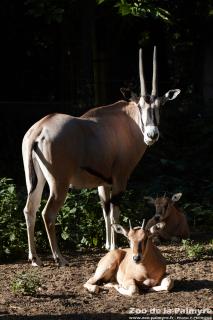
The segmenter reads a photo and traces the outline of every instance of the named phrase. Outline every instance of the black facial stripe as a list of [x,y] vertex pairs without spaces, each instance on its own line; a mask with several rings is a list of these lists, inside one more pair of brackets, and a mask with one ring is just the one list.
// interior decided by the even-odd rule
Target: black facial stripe
[[143,134],[144,132],[144,124],[142,118],[142,110],[140,104],[138,104],[138,106],[140,114],[141,123],[142,129]]
[[138,246],[138,251],[141,252],[142,250],[142,241],[139,241]]
[[156,127],[157,125],[157,121],[156,116],[155,109],[153,109],[153,122]]
[[148,238],[145,238],[143,245],[143,254],[144,254],[146,247]]
[[164,212],[166,212],[169,204],[167,203],[164,208]]
[[149,107],[147,111],[147,118],[146,125],[152,125],[157,126],[157,121],[156,117],[155,110],[154,108]]

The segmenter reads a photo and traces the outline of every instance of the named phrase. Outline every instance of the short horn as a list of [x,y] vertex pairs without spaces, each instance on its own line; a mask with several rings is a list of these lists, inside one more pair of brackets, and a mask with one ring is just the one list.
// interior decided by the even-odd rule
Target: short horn
[[129,220],[129,228],[132,229],[132,227],[130,219]]
[[144,218],[142,224],[141,229],[144,229],[145,221],[145,220]]
[[154,46],[153,59],[153,71],[152,86],[152,91],[151,95],[153,96],[157,96],[158,95],[157,80],[157,57],[156,46]]
[[142,54],[142,50],[140,47],[139,54],[139,68],[140,84],[141,92],[141,96],[146,96],[146,88],[144,76],[143,64],[142,60],[143,60]]

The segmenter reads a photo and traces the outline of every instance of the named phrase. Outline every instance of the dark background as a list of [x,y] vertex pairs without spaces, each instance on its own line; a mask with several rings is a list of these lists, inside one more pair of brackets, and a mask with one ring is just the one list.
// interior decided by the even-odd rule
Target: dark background
[[[152,74],[152,56],[153,46],[157,44],[158,56],[159,87],[161,96],[171,88],[181,88],[181,94],[176,100],[166,105],[161,114],[161,137],[157,144],[147,150],[146,154],[130,179],[130,185],[139,188],[144,188],[144,192],[160,193],[164,191],[173,192],[180,191],[184,193],[185,199],[201,202],[205,205],[211,206],[213,199],[212,165],[213,119],[212,105],[213,93],[213,39],[212,35],[213,25],[212,1],[173,0],[145,1],[151,5],[152,10],[141,16],[125,15],[118,12],[118,7],[113,6],[120,1],[105,1],[99,6],[96,1],[54,0],[28,0],[24,1],[2,0],[0,4],[1,38],[0,61],[0,129],[0,177],[11,177],[20,188],[24,185],[24,174],[21,156],[21,142],[24,134],[32,124],[46,114],[57,111],[74,115],[80,115],[89,108],[104,104],[112,103],[121,98],[120,87],[129,86],[138,92],[139,81],[138,76],[138,49],[142,46],[144,50],[145,73],[149,88]],[[157,15],[153,9],[158,6],[170,12],[169,22]]]

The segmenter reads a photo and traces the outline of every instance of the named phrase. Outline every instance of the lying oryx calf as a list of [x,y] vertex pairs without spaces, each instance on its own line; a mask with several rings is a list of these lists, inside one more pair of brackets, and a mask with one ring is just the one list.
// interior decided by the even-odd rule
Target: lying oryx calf
[[124,235],[130,242],[130,248],[118,249],[108,252],[100,261],[93,277],[90,278],[83,286],[91,292],[98,293],[100,289],[96,282],[117,282],[117,284],[108,283],[107,287],[114,287],[120,294],[131,296],[137,292],[138,292],[138,286],[142,285],[155,291],[170,290],[173,286],[173,280],[169,277],[165,277],[166,267],[166,262],[160,251],[153,243],[151,239],[152,235],[160,228],[164,227],[164,223],[158,223],[158,224],[150,228],[150,230],[145,230],[141,227],[130,228],[130,231],[117,224],[112,225],[115,231]]
[[165,222],[165,227],[158,231],[158,234],[153,237],[153,240],[156,244],[161,242],[159,240],[169,240],[176,241],[180,238],[187,239],[189,236],[189,229],[188,225],[187,220],[184,214],[175,204],[181,197],[183,193],[178,193],[173,195],[171,199],[165,196],[154,199],[151,197],[146,197],[150,204],[154,204],[156,211],[154,216],[147,223],[146,228],[148,229],[154,225],[159,222]]

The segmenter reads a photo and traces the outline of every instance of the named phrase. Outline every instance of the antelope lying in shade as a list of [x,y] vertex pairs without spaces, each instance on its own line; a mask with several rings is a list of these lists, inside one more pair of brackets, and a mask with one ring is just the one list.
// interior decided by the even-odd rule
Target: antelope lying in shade
[[181,197],[183,193],[177,193],[170,198],[165,196],[154,199],[151,197],[145,197],[150,203],[155,205],[155,209],[156,211],[154,217],[150,219],[147,223],[146,227],[148,229],[154,225],[159,222],[165,222],[165,227],[159,230],[157,235],[152,239],[156,243],[160,243],[160,239],[167,240],[171,240],[176,241],[180,238],[187,239],[190,233],[188,225],[187,220],[184,214],[175,204]]
[[130,248],[122,249],[118,249],[108,252],[100,261],[93,277],[90,278],[84,285],[85,288],[91,292],[98,293],[100,288],[97,284],[99,282],[117,282],[116,284],[110,283],[105,286],[110,287],[114,287],[120,294],[131,296],[136,293],[137,293],[140,285],[144,287],[150,288],[150,290],[155,291],[171,290],[173,286],[173,281],[169,276],[165,277],[166,267],[166,262],[160,251],[153,243],[151,239],[152,235],[158,230],[164,226],[164,223],[159,223],[156,225],[151,227],[150,230],[144,230],[143,227],[139,227],[131,228],[128,230],[117,224],[113,224],[113,227],[117,233],[123,234],[130,241]]
[[157,85],[156,48],[154,48],[152,92],[149,96],[146,90],[143,72],[142,55],[142,49],[139,53],[139,65],[141,92],[140,96],[133,101],[119,101],[111,105],[92,109],[79,118],[63,114],[52,114],[45,117],[33,125],[24,136],[22,147],[23,158],[28,196],[24,211],[27,228],[29,252],[29,260],[34,265],[41,265],[41,261],[36,253],[34,238],[34,230],[36,215],[40,203],[45,181],[49,186],[49,198],[42,214],[54,259],[61,265],[68,264],[62,256],[58,247],[55,232],[55,222],[57,213],[64,203],[69,187],[84,188],[92,188],[97,187],[102,204],[106,230],[106,249],[115,249],[115,235],[111,225],[114,221],[118,223],[119,215],[119,198],[126,188],[128,178],[143,155],[146,149],[159,139],[159,108],[169,100],[173,100],[180,93],[179,89],[171,90],[161,97],[158,96]]

